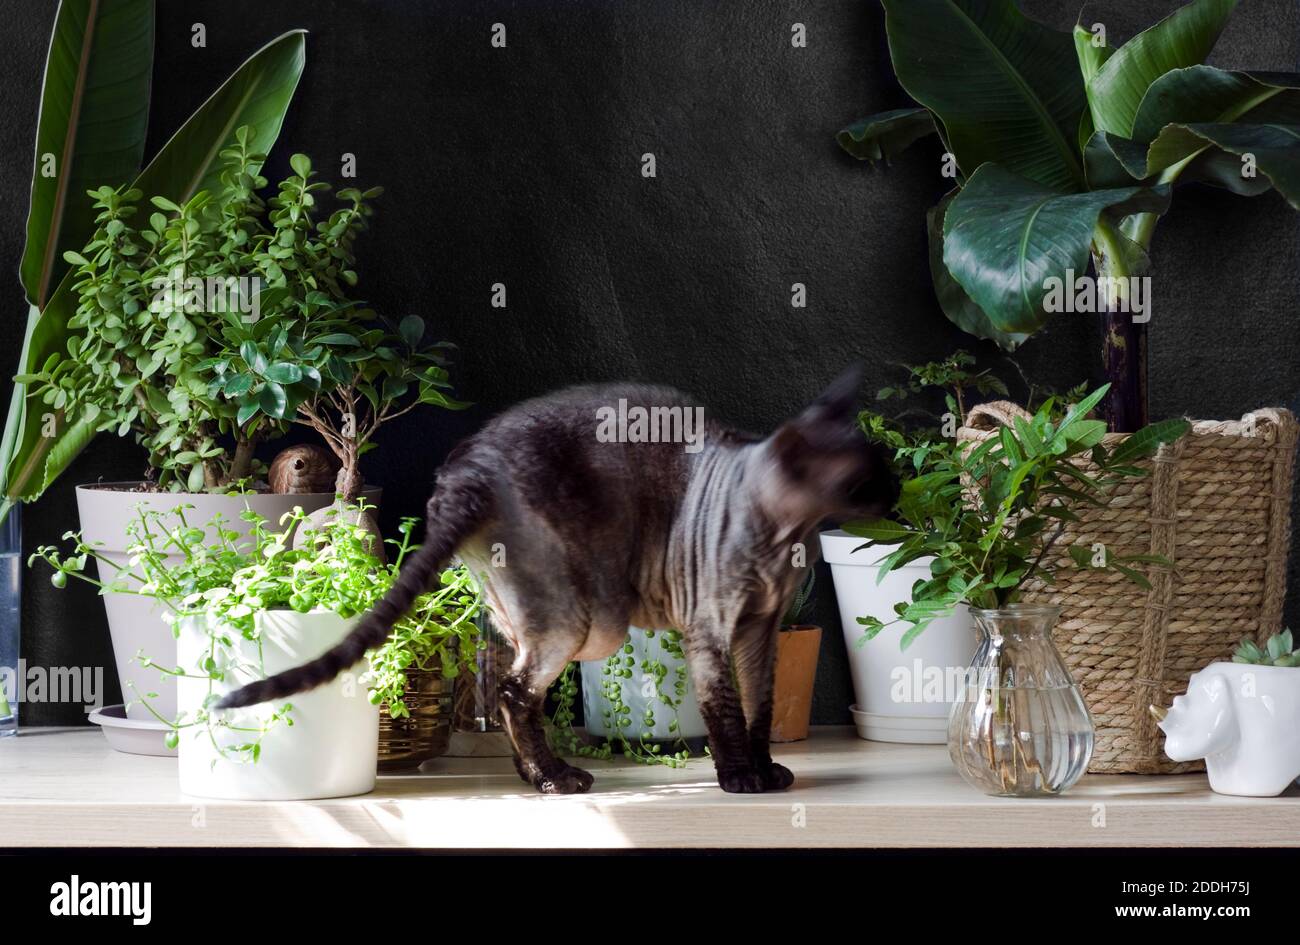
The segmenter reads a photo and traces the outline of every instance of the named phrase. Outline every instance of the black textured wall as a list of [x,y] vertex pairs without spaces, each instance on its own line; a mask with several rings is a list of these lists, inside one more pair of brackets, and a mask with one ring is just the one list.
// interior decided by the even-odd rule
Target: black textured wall
[[[971,342],[942,318],[930,290],[922,214],[944,190],[937,145],[920,146],[885,169],[867,169],[838,151],[832,132],[851,119],[906,103],[890,71],[880,11],[874,0],[642,0],[476,0],[159,0],[150,153],[251,52],[284,29],[309,28],[307,69],[268,172],[283,175],[291,150],[307,151],[326,170],[346,151],[357,155],[360,183],[387,187],[374,228],[361,245],[363,291],[386,312],[420,312],[461,348],[457,375],[461,393],[478,405],[464,415],[414,414],[386,431],[367,471],[386,487],[385,522],[421,510],[434,470],[451,445],[503,405],[571,382],[631,378],[669,383],[694,392],[735,424],[766,431],[805,402],[847,361],[863,357],[883,381],[888,362],[936,358]],[[1297,320],[1300,218],[1274,195],[1248,200],[1202,189],[1182,190],[1157,237],[1151,376],[1153,414],[1227,418],[1264,404],[1300,407],[1300,331]],[[25,219],[38,95],[54,0],[4,0],[0,18],[0,252],[8,285],[0,285],[0,350],[15,363],[25,314],[16,276]],[[24,595],[24,650],[29,661],[63,665],[112,664],[103,613],[94,595],[72,587],[58,593],[38,574]],[[1300,67],[1300,12],[1296,0],[1247,0],[1211,60],[1221,66],[1293,70]],[[105,438],[94,444],[41,503],[25,510],[26,544],[50,542],[75,524],[73,484],[139,476],[143,460],[130,442]],[[1061,385],[1099,377],[1098,328],[1089,318],[1067,316],[1024,347],[1018,361],[1031,377]],[[816,615],[828,630],[818,678],[815,722],[846,722],[851,690],[828,575],[821,575]],[[1174,9],[1174,0],[1091,2],[1084,20],[1105,23],[1112,43]],[[1028,0],[1027,12],[1064,29],[1078,18],[1075,0]],[[28,705],[29,723],[78,722],[78,708]],[[793,282],[807,284],[808,308],[790,309]],[[507,285],[507,309],[489,307],[490,285]],[[508,26],[506,49],[488,44],[494,22]],[[807,25],[808,48],[791,48],[794,22]],[[641,177],[640,157],[655,153],[658,178]],[[195,21],[207,25],[207,49],[189,43]],[[990,364],[997,350],[977,346]]]

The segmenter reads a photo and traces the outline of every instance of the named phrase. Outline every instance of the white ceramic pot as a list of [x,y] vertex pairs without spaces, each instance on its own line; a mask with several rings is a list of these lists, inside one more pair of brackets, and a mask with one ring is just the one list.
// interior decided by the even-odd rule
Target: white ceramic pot
[[[250,526],[239,517],[247,507],[265,519],[276,529],[281,517],[299,505],[308,513],[332,504],[334,493],[282,495],[276,494],[251,494],[246,496],[132,491],[139,483],[105,483],[75,488],[81,527],[86,542],[97,546],[106,558],[118,565],[127,565],[127,547],[133,541],[126,528],[137,519],[139,506],[165,513],[184,505],[194,506],[184,514],[191,525],[205,528],[217,513],[228,521],[228,527],[246,537]],[[135,658],[139,652],[162,665],[175,665],[176,645],[167,623],[161,619],[162,605],[150,598],[118,593],[103,596],[127,718],[148,722],[156,717],[139,701],[146,692],[157,692],[157,698],[150,700],[154,711],[165,718],[174,718],[177,709],[175,689],[168,681],[159,682],[157,672],[143,667]],[[381,490],[371,488],[364,493],[366,500],[378,506]],[[97,575],[104,581],[112,579],[108,566],[96,562]]]
[[[368,668],[364,661],[324,686],[283,700],[219,713],[230,728],[200,724],[181,728],[178,755],[180,788],[183,793],[203,797],[244,800],[291,800],[351,796],[372,791],[376,776],[380,707],[371,704],[360,678]],[[308,662],[341,641],[357,622],[323,610],[302,614],[284,609],[254,614],[261,645],[229,630],[236,656],[231,659],[218,647],[218,663],[227,678],[211,682],[200,675],[211,645],[206,617],[183,618],[177,643],[179,664],[188,674],[176,681],[181,724],[192,720],[211,694],[220,695],[245,684]],[[292,704],[292,726],[280,721],[272,723],[261,740],[260,755],[254,764],[231,750],[257,738],[257,734],[239,729],[261,729],[261,720],[286,703]]]
[[[631,724],[620,729],[627,739],[633,743],[642,738],[654,741],[672,741],[678,738],[691,739],[707,737],[707,729],[700,713],[693,683],[685,662],[664,648],[665,631],[657,631],[650,635],[643,629],[630,626],[628,642],[634,650],[630,655],[621,648],[617,656],[622,660],[630,656],[634,661],[632,678],[620,679],[622,698],[630,710]],[[608,660],[593,660],[580,662],[585,726],[588,733],[598,737],[610,737],[612,728],[606,717],[612,706],[605,695],[603,686],[611,677],[604,674]],[[646,658],[660,660],[668,670],[660,689],[670,697],[675,698],[674,682],[678,668],[685,670],[686,684],[685,694],[675,713],[666,707],[661,699],[653,694],[646,696],[648,674],[643,674],[639,667]],[[648,727],[644,721],[647,706],[652,704],[654,725]],[[670,730],[674,718],[677,722],[677,731]]]
[[1157,724],[1166,735],[1165,752],[1173,761],[1182,762],[1204,759],[1211,789],[1222,794],[1261,797],[1277,796],[1300,775],[1300,668],[1217,662],[1190,676],[1187,693],[1174,699],[1166,717]]
[[910,600],[913,583],[931,578],[930,559],[921,559],[885,575],[880,581],[878,561],[890,552],[888,548],[874,547],[855,552],[866,540],[838,529],[820,533],[821,552],[831,569],[857,702],[850,708],[860,737],[876,741],[946,744],[949,713],[978,645],[973,620],[964,606],[950,617],[934,621],[904,650],[900,649],[901,638],[910,625],[898,623],[885,628],[873,639],[862,644],[863,628],[856,618],[871,615],[887,623],[895,619],[894,604]]

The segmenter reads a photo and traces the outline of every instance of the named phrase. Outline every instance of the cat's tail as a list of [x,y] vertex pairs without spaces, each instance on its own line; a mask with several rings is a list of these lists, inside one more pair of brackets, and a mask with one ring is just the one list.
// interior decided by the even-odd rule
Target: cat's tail
[[245,686],[224,696],[217,705],[218,709],[248,706],[310,690],[330,681],[342,671],[358,662],[367,651],[380,645],[388,636],[393,626],[429,587],[432,576],[448,563],[458,546],[489,518],[492,508],[492,493],[485,469],[472,461],[450,462],[439,474],[437,487],[428,505],[428,519],[424,544],[403,563],[400,572],[389,591],[341,642],[312,661]]

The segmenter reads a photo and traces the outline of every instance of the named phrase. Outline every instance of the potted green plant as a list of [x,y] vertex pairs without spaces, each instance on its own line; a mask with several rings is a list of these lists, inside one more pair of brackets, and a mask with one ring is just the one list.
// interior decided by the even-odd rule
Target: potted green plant
[[783,615],[777,639],[772,700],[771,742],[789,742],[805,739],[808,735],[822,630],[820,626],[802,622],[813,596],[815,573],[810,568]]
[[1030,582],[1052,583],[1060,569],[1071,567],[1108,571],[1147,586],[1141,565],[1171,566],[1167,559],[1147,554],[1126,555],[1080,544],[1058,546],[1081,506],[1102,505],[1116,486],[1146,474],[1136,462],[1187,433],[1187,421],[1171,420],[1149,426],[1112,447],[1105,444],[1105,423],[1087,416],[1106,393],[1104,385],[1055,419],[1055,400],[1049,397],[1032,417],[975,446],[950,442],[935,445],[925,472],[904,482],[892,519],[847,524],[846,530],[867,540],[868,547],[893,546],[879,567],[885,573],[922,559],[930,560],[928,577],[913,584],[909,601],[899,602],[890,621],[870,615],[857,618],[871,638],[893,623],[908,624],[904,643],[965,604],[970,607],[981,641],[950,715],[948,743],[953,760],[965,780],[988,793],[1022,796],[1053,795],[1069,788],[1086,769],[1093,742],[1093,725],[1081,696],[1050,638],[1058,608],[1021,601]]
[[[40,98],[26,239],[19,271],[29,311],[18,371],[20,376],[38,373],[52,356],[64,356],[76,303],[66,251],[80,250],[94,231],[96,187],[106,179],[116,184],[128,181],[174,198],[215,183],[219,171],[215,155],[232,125],[252,124],[256,145],[265,150],[274,141],[304,65],[303,31],[288,32],[259,50],[234,73],[142,170],[153,64],[154,0],[123,0],[110,5],[77,0],[61,0],[55,16]],[[20,380],[15,385],[0,451],[0,514],[7,558],[21,555],[19,502],[36,499],[93,435],[91,425],[37,396]],[[18,653],[18,588],[15,568],[5,569],[13,585],[0,588],[0,610],[14,619],[0,634],[0,669],[16,664]]]
[[388,640],[370,654],[370,671],[367,678],[372,700],[380,704],[379,771],[416,767],[447,752],[453,728],[454,685],[462,669],[474,669],[480,641],[474,619],[482,611],[480,593],[468,569],[462,566],[443,571],[438,589],[419,598],[408,614],[396,624]]
[[[913,584],[930,577],[931,558],[923,557],[882,572],[879,566],[880,553],[864,548],[861,538],[841,528],[820,533],[821,551],[831,570],[856,699],[849,708],[859,735],[873,741],[942,744],[947,742],[947,721],[953,698],[943,683],[970,664],[977,641],[971,616],[961,609],[933,621],[924,636],[906,636],[900,624],[867,637],[857,619],[866,615],[888,621],[895,613],[896,604],[909,598]],[[974,356],[959,350],[941,361],[901,366],[906,373],[901,381],[876,392],[881,409],[864,409],[857,418],[864,435],[891,451],[894,470],[901,482],[929,474],[948,454],[973,398],[1007,394],[1006,386],[992,371],[976,369]],[[889,415],[879,411],[895,404]],[[941,402],[943,414],[932,409]]]
[[[1203,64],[1238,0],[1193,0],[1117,48],[1107,42],[1103,23],[1062,33],[1026,18],[1011,0],[882,0],[893,70],[918,107],[893,110],[849,125],[837,137],[846,151],[863,160],[878,161],[936,133],[947,151],[942,169],[955,186],[927,215],[933,287],[944,314],[960,328],[1011,350],[1031,337],[1058,311],[1096,312],[1103,325],[1103,361],[1112,385],[1103,412],[1113,435],[1136,430],[1146,422],[1146,322],[1150,314],[1149,246],[1176,184],[1195,180],[1253,196],[1272,188],[1300,207],[1300,75],[1220,70]],[[1147,485],[1122,491],[1114,506],[1087,506],[1067,530],[1067,538],[1176,560],[1178,568],[1144,589],[1089,570],[1069,575],[1042,598],[1062,606],[1067,661],[1077,672],[1102,723],[1093,771],[1171,773],[1146,707],[1185,682],[1185,672],[1171,655],[1188,647],[1225,656],[1248,626],[1272,634],[1282,628],[1292,475],[1298,431],[1294,416],[1284,409],[1260,409],[1232,421],[1195,421],[1188,436],[1162,455]],[[1013,404],[1000,404],[978,411],[962,435],[976,443],[1029,416]]]
[[[243,799],[299,799],[364,793],[374,787],[381,703],[398,706],[407,695],[404,670],[436,658],[453,672],[462,656],[472,656],[474,646],[465,616],[476,596],[463,571],[445,575],[445,586],[421,597],[384,647],[369,654],[371,672],[347,672],[325,686],[285,702],[219,712],[212,707],[229,690],[310,660],[344,638],[354,625],[390,588],[405,558],[414,550],[410,537],[415,520],[403,520],[390,564],[373,556],[370,531],[341,519],[331,521],[308,549],[292,547],[297,529],[309,527],[304,511],[296,509],[274,530],[251,509],[242,514],[249,538],[221,517],[197,528],[183,507],[166,512],[142,509],[132,526],[131,566],[119,567],[80,535],[69,554],[44,545],[31,556],[50,565],[61,584],[70,576],[98,585],[105,592],[136,594],[157,600],[177,641],[176,654],[137,654],[138,662],[163,677],[159,692],[143,693],[142,703],[168,731],[168,744],[178,749],[181,791],[191,795]],[[162,714],[160,690],[174,681],[179,709],[173,717]],[[114,575],[103,581],[85,573],[92,559]],[[461,619],[446,620],[454,610]]]
[[[378,317],[346,294],[355,283],[353,243],[371,210],[366,200],[378,192],[340,191],[342,209],[318,219],[325,184],[316,181],[307,156],[291,157],[293,171],[268,203],[257,194],[268,183],[257,172],[265,156],[252,149],[253,131],[242,126],[222,154],[221,190],[198,192],[182,205],[154,195],[154,212],[142,221],[140,188],[100,188],[95,199],[97,230],[82,252],[70,252],[80,304],[71,320],[67,356],[52,355],[37,373],[19,376],[38,398],[95,429],[133,435],[148,453],[152,479],[144,483],[102,484],[77,489],[83,531],[103,554],[121,563],[127,555],[126,527],[143,495],[155,510],[193,504],[198,522],[220,515],[232,522],[244,506],[273,522],[297,506],[312,512],[334,504],[334,488],[311,494],[273,494],[260,478],[264,471],[255,454],[257,443],[280,435],[299,414],[336,397],[352,397],[359,377],[371,383],[361,388],[378,417],[357,427],[345,470],[349,500],[362,493],[356,461],[380,422],[397,414],[386,399],[404,394],[386,381],[414,375],[412,404],[435,402],[447,381],[441,359],[410,337],[401,351],[384,344],[390,333],[373,327]],[[150,618],[145,598],[110,594],[105,599],[124,691],[129,700],[142,682],[130,657],[142,646],[158,653],[157,620]],[[128,703],[128,716],[142,711],[138,703]]]
[[[607,659],[569,664],[553,688],[556,703],[551,718],[551,733],[557,752],[608,760],[616,747],[624,756],[643,763],[681,766],[707,738],[707,730],[700,713],[678,631],[653,630],[631,627],[624,646]],[[575,730],[575,706],[579,691],[579,678],[581,683],[586,740]]]
[[1204,760],[1211,788],[1221,794],[1263,797],[1281,795],[1300,775],[1300,655],[1289,629],[1267,639],[1262,647],[1248,639],[1241,642],[1230,662],[1216,661],[1191,676],[1186,694],[1175,698],[1171,708],[1152,706],[1152,711],[1166,737],[1165,748],[1171,759],[1181,763]]

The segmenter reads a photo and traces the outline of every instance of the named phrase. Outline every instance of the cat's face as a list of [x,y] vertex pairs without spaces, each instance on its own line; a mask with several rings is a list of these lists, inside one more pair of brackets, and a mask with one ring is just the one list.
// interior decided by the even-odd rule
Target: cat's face
[[898,485],[882,448],[869,443],[856,424],[856,394],[862,378],[861,369],[854,366],[840,375],[812,405],[777,430],[766,443],[772,467],[768,472],[769,487],[765,501],[773,515],[794,522],[814,522],[827,517],[881,517],[889,512],[898,496]]

